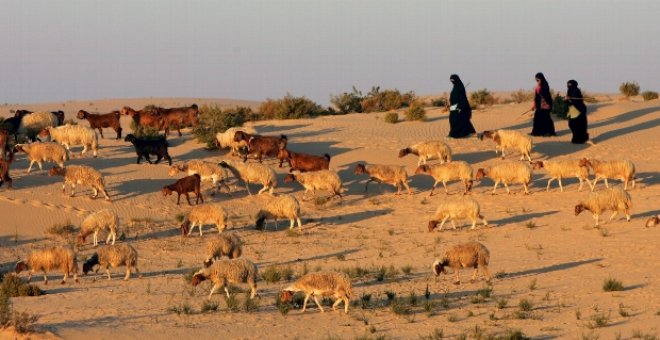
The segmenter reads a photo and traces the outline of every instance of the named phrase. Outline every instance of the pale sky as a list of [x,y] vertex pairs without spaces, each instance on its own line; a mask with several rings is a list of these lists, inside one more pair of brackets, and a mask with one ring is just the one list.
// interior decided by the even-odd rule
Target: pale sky
[[362,0],[340,1],[304,0],[219,1],[129,0],[0,0],[0,103],[32,103],[87,99],[149,97],[206,97],[257,100],[283,97],[287,92],[328,106],[330,95],[350,91],[353,85],[365,92],[374,85],[425,95],[450,91],[449,75],[457,73],[469,87],[467,91],[485,88],[494,91],[534,87],[534,73],[542,70],[553,89],[565,91],[567,79],[577,79],[581,88],[590,92],[617,92],[622,81],[637,81],[643,90],[660,91],[660,0],[552,1],[471,1],[415,0],[383,1]]

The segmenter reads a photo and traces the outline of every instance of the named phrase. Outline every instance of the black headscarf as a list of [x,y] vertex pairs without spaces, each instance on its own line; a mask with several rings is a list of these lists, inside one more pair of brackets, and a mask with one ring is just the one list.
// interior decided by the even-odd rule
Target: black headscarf
[[578,87],[578,82],[574,80],[569,80],[567,83],[567,92],[566,96],[572,98],[568,100],[579,112],[584,113],[586,112],[586,106],[583,100],[583,96],[580,89]]
[[454,84],[450,94],[450,105],[458,104],[458,108],[462,113],[467,114],[471,113],[471,109],[467,97],[464,85],[458,75],[454,74],[450,75],[450,80]]
[[549,85],[543,73],[539,72],[535,76],[535,78],[540,80],[541,89],[539,94],[535,93],[535,103],[537,109],[541,107],[541,97],[543,97],[550,107],[551,110],[553,103]]

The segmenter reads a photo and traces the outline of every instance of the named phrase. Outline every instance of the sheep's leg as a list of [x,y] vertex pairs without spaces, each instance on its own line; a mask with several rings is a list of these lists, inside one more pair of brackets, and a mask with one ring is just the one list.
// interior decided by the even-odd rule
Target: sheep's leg
[[549,192],[549,190],[551,183],[555,178],[553,177],[549,179],[547,184],[546,191],[547,192]]
[[479,272],[479,268],[480,267],[476,266],[471,279],[471,282],[474,282],[476,280],[478,272]]
[[93,237],[93,244],[95,248],[98,244],[98,229],[94,232]]
[[492,193],[492,195],[495,195],[497,187],[498,186],[500,181],[498,180],[496,180],[494,186]]
[[85,144],[84,143],[83,148],[80,155],[81,157],[82,159],[82,157],[87,151],[87,145]]
[[219,284],[214,284],[214,285],[211,290],[208,298],[210,299],[215,291],[220,287]]
[[93,195],[90,197],[94,198],[97,198],[98,196],[99,190],[96,188],[92,188],[93,192]]
[[192,205],[190,201],[188,192],[186,192],[184,193],[187,201],[189,205]]
[[608,179],[606,176],[604,179],[606,187],[607,188],[609,188]]
[[338,305],[342,302],[344,301],[342,296],[342,298],[337,298],[337,300],[333,303],[332,307],[333,311],[336,311],[337,304]]
[[268,186],[264,185],[264,187],[258,192],[258,196],[259,195],[268,190],[269,188]]
[[[528,183],[523,183],[524,189],[524,193],[525,195],[529,194],[528,187]],[[560,188],[561,186],[561,181],[560,183]]]
[[75,195],[76,185],[75,183],[71,183],[71,192],[70,197],[74,197]]
[[245,181],[245,183],[246,189],[249,195],[252,195],[251,191],[250,193],[249,185],[249,181]]
[[408,181],[402,181],[404,187],[406,188],[409,195],[413,195],[412,194],[410,187],[407,182]]
[[109,265],[107,268],[106,266],[106,272],[108,280],[111,280],[111,274],[109,269]]
[[487,221],[483,215],[479,215],[478,217],[483,221],[481,222],[485,225],[483,226],[486,227],[488,226],[488,222]]
[[458,285],[459,283],[460,285],[460,277],[459,279],[460,271],[460,265],[459,267],[455,269],[455,277],[454,284]]
[[624,208],[624,214],[625,212],[627,222],[630,222],[631,218],[631,216],[629,211],[630,210],[626,208],[625,210]]
[[[199,232],[201,238],[203,236],[202,227],[203,227],[203,223],[200,223],[198,229],[199,227]],[[218,229],[220,230],[219,227]]]
[[444,188],[446,195],[448,195],[448,191],[447,186],[445,181],[443,181],[442,184]]
[[433,185],[430,193],[429,196],[432,196],[434,191],[436,187],[440,182],[439,181],[435,181]]
[[396,182],[396,185],[397,191],[395,195],[400,195],[401,190],[401,186],[400,182]]
[[190,224],[192,225],[191,226],[189,231],[187,235],[188,236],[190,236],[194,229],[196,223],[194,222]]
[[618,211],[615,210],[611,216],[608,221],[608,223],[612,221],[614,217],[618,214]]
[[[28,275],[27,282],[28,283],[30,282],[33,274],[33,271],[30,271]],[[45,277],[46,282],[47,281],[47,277]]]
[[68,278],[69,273],[68,269],[66,270],[65,270],[63,278],[61,282],[59,283],[64,284],[65,284]]
[[33,159],[30,163],[30,164],[27,171],[28,175],[31,171],[31,169],[33,165],[35,162]]
[[225,293],[226,291],[227,298],[230,298],[230,293],[226,284],[224,287]]
[[558,180],[560,188],[560,192],[563,192],[563,188],[562,184],[561,177],[559,177]]
[[531,163],[532,161],[529,153],[525,153],[526,156],[529,162]]
[[42,166],[42,162],[37,162],[38,165],[40,170],[43,170]]
[[446,216],[441,222],[441,224],[439,230],[440,232],[442,229],[444,224],[449,217],[450,216]]
[[303,309],[302,309],[301,313],[304,313],[306,309],[307,304],[310,296],[312,295],[308,293],[309,294],[306,294],[303,305]]
[[374,181],[374,180],[370,178],[371,179],[368,179],[365,185],[365,189],[364,192],[367,193],[368,191],[368,184],[373,181]]
[[505,182],[503,182],[504,185],[506,189],[508,195],[509,193],[510,195],[510,191],[507,183]]
[[482,267],[481,265],[481,270],[483,275],[486,279],[486,282],[489,283],[491,282],[491,276],[488,269],[487,265],[483,265]]
[[290,221],[290,228],[288,229],[292,230],[295,226],[295,221],[296,220],[292,219]]
[[126,281],[130,278],[131,270],[131,266],[128,266],[127,264],[126,269],[126,273],[124,279],[124,281]]
[[472,219],[472,225],[471,229],[475,229],[476,227],[476,218],[474,219]]
[[457,229],[453,218],[452,220],[451,218],[450,223],[451,223],[454,230],[455,230]]
[[599,225],[599,214],[593,214],[593,216],[596,221],[596,222],[595,226],[598,227]]
[[63,183],[62,188],[62,193],[65,194],[66,183],[67,182]]
[[99,135],[100,133],[102,140],[104,138],[102,128],[98,128],[99,132]]
[[313,298],[316,304],[319,308],[322,313],[324,312],[324,310],[316,295],[313,295]]
[[299,218],[297,218],[298,228],[299,226],[299,231],[302,232],[302,226],[301,219]]

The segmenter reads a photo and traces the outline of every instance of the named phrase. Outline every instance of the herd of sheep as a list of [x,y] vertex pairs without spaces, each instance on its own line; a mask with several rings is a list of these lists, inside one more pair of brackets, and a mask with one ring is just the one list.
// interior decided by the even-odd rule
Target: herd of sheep
[[[173,165],[169,155],[166,137],[142,139],[130,134],[124,140],[134,145],[139,163],[142,157],[151,163],[150,155],[157,155],[156,164],[163,158],[170,163],[169,176],[185,175],[174,183],[162,188],[164,196],[177,192],[178,198],[183,194],[190,206],[189,193],[196,193],[196,205],[184,218],[180,228],[184,236],[191,235],[197,225],[201,238],[203,225],[215,225],[220,233],[207,242],[204,267],[193,275],[191,280],[193,287],[206,279],[214,282],[209,297],[217,290],[231,283],[247,283],[251,290],[251,298],[255,297],[258,268],[251,260],[242,257],[242,242],[237,231],[225,232],[228,220],[228,212],[218,203],[205,203],[200,188],[202,182],[211,182],[219,193],[222,187],[231,195],[230,177],[243,182],[248,193],[252,195],[248,184],[254,183],[263,186],[257,194],[268,193],[272,198],[256,213],[255,222],[256,229],[265,229],[267,220],[273,220],[276,230],[278,220],[289,220],[291,230],[297,225],[302,231],[301,206],[297,198],[290,194],[275,194],[277,179],[274,169],[261,163],[265,157],[278,158],[280,168],[286,161],[291,169],[284,182],[296,181],[304,188],[303,201],[310,191],[315,199],[317,191],[326,191],[342,199],[342,179],[336,171],[330,169],[330,156],[299,153],[287,149],[287,136],[262,136],[253,128],[230,128],[217,134],[217,146],[231,149],[231,155],[242,155],[243,160],[224,160],[218,164],[199,160]],[[578,190],[582,190],[585,180],[593,192],[575,206],[575,216],[588,209],[599,225],[599,216],[606,211],[613,211],[610,221],[621,211],[630,222],[631,197],[627,190],[629,181],[635,189],[635,166],[628,160],[605,161],[590,159],[531,161],[532,139],[516,131],[506,130],[484,131],[479,137],[491,139],[496,143],[495,151],[505,158],[505,152],[514,151],[520,153],[520,161],[499,161],[475,171],[468,162],[452,160],[451,147],[442,141],[426,141],[403,148],[398,152],[399,158],[411,154],[419,157],[415,174],[430,175],[434,180],[430,196],[440,182],[448,195],[447,182],[461,181],[464,195],[444,199],[428,223],[429,232],[439,227],[440,231],[448,220],[456,230],[456,221],[469,220],[473,230],[478,222],[488,225],[477,200],[470,194],[474,182],[487,177],[494,181],[493,195],[501,182],[510,194],[509,184],[521,184],[528,195],[533,170],[545,169],[548,174],[547,192],[552,181],[557,180],[563,193],[562,178],[576,177],[580,182]],[[77,185],[91,187],[94,197],[101,193],[110,201],[102,174],[91,166],[66,164],[71,146],[83,146],[82,155],[90,148],[96,158],[99,144],[95,129],[112,128],[120,140],[122,130],[119,120],[121,114],[130,115],[136,124],[165,131],[165,137],[171,128],[176,128],[198,124],[197,105],[187,107],[136,111],[127,107],[105,115],[91,114],[81,110],[76,117],[88,120],[90,126],[63,124],[63,113],[19,111],[10,121],[9,128],[0,129],[0,146],[3,150],[0,162],[0,186],[5,180],[10,188],[9,164],[14,162],[14,152],[24,152],[30,162],[28,174],[35,162],[42,168],[42,162],[56,163],[48,174],[64,176],[63,193],[69,183],[73,197]],[[84,245],[86,237],[93,234],[93,246],[97,248],[99,232],[108,230],[106,242],[83,265],[83,273],[104,268],[110,280],[110,267],[126,267],[125,281],[133,269],[138,273],[138,254],[134,247],[125,243],[114,244],[120,228],[119,218],[111,208],[91,213],[81,224],[76,245]],[[347,313],[352,294],[351,281],[345,274],[337,272],[309,273],[281,291],[281,301],[289,301],[297,291],[305,293],[303,312],[311,296],[322,312],[318,297],[331,296],[335,298],[334,309],[342,302]],[[474,280],[479,269],[490,282],[488,269],[489,251],[482,243],[472,242],[454,246],[431,266],[437,276],[448,267],[453,269],[458,284],[460,268],[475,268]],[[16,266],[16,273],[30,269],[30,278],[36,272],[44,272],[46,284],[48,271],[59,270],[64,272],[63,284],[72,272],[76,283],[78,268],[75,252],[62,246],[33,252],[26,261],[20,261]],[[403,187],[411,194],[406,166],[358,163],[352,173],[367,175],[365,193],[370,182],[383,183],[395,186],[399,195]],[[17,143],[10,149],[10,136],[29,139],[33,143]],[[607,179],[620,179],[625,187],[610,187]],[[602,178],[605,182],[607,189],[596,190],[596,184]],[[646,227],[658,224],[658,217],[651,217]],[[595,175],[592,183],[589,179],[590,170]],[[246,161],[250,154],[258,161]],[[52,140],[43,143],[35,138]]]

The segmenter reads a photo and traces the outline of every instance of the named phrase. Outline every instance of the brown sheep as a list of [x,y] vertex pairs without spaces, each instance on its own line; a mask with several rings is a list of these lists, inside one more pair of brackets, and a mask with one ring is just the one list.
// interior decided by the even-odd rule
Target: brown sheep
[[102,114],[92,114],[84,110],[79,110],[77,117],[79,119],[87,119],[92,129],[98,129],[100,135],[104,139],[102,128],[112,128],[117,134],[116,140],[121,139],[122,128],[120,122],[120,111],[114,111],[110,113]]
[[201,199],[201,203],[204,203],[204,201],[200,190],[201,178],[199,174],[195,174],[193,175],[187,176],[178,180],[173,184],[164,186],[162,190],[163,196],[167,196],[172,194],[172,192],[177,192],[177,205],[180,205],[180,198],[181,194],[184,194],[189,205],[191,205],[188,193],[193,191],[196,195],[196,204],[198,204]]

